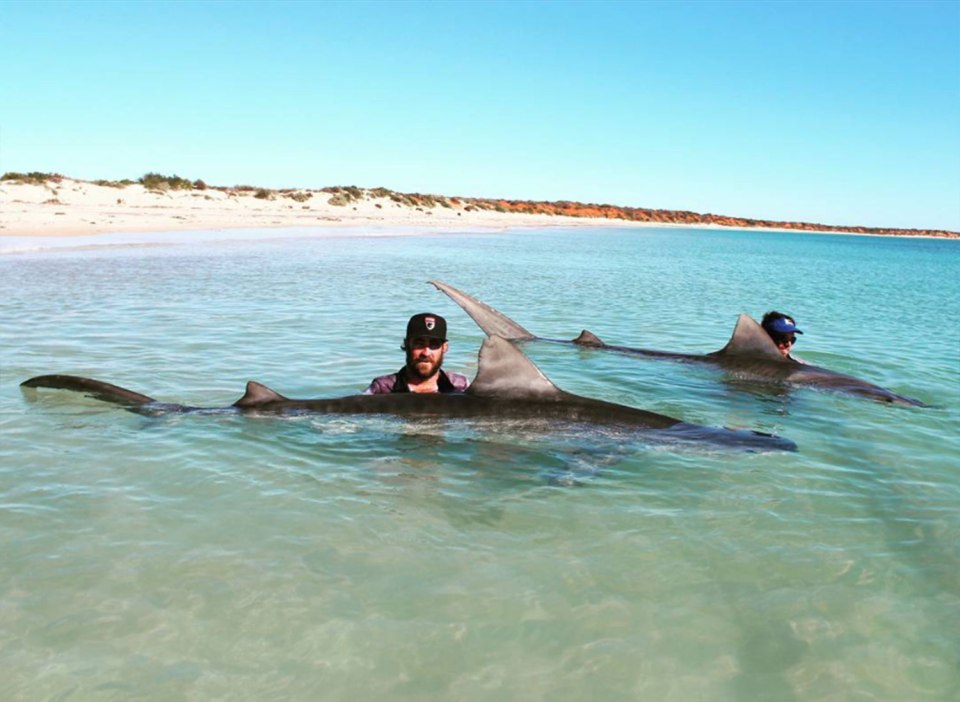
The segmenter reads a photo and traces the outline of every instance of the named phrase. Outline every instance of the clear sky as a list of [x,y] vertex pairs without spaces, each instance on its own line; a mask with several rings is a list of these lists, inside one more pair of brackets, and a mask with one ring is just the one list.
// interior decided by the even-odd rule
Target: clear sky
[[565,200],[832,224],[960,230],[960,2],[901,2],[123,2],[0,2],[0,171],[53,171],[84,179],[137,178],[150,170],[223,185],[248,184],[267,187],[381,186],[406,192],[516,199]]

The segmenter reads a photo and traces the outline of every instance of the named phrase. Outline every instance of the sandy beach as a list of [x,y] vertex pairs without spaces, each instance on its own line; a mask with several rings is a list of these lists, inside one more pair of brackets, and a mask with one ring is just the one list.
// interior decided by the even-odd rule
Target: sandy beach
[[170,187],[170,183],[86,181],[60,176],[43,179],[0,179],[0,237],[72,237],[105,234],[142,234],[146,233],[297,228],[405,232],[456,231],[572,227],[692,227],[704,229],[749,229],[759,231],[799,231],[864,235],[960,238],[957,232],[917,230],[892,230],[736,219],[722,216],[657,211],[657,220],[637,219],[635,209],[570,203],[540,203],[399,193],[382,188],[334,187],[330,188],[272,190],[250,186],[213,187],[174,178],[181,187]]
[[622,226],[628,223],[621,220],[518,213],[479,209],[454,198],[443,198],[432,206],[417,206],[396,200],[378,190],[359,190],[360,198],[318,190],[269,191],[260,189],[149,189],[140,184],[117,186],[97,184],[65,177],[58,182],[27,183],[8,180],[0,181],[0,236],[76,236],[96,234],[255,228],[324,227],[451,229],[581,226]]

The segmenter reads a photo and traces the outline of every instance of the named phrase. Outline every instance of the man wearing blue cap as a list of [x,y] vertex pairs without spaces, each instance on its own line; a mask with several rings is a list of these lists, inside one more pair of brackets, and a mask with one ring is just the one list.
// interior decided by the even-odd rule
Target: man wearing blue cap
[[782,356],[787,359],[803,364],[802,360],[791,355],[791,351],[797,340],[795,335],[804,333],[796,327],[795,320],[788,315],[777,311],[769,311],[763,317],[761,325],[771,338]]
[[469,382],[465,376],[456,373],[440,370],[448,346],[446,335],[446,322],[444,318],[432,313],[423,313],[412,316],[408,323],[405,338],[401,348],[406,353],[406,363],[398,372],[375,378],[363,394],[378,394],[412,392],[417,393],[452,393],[463,392],[467,389]]

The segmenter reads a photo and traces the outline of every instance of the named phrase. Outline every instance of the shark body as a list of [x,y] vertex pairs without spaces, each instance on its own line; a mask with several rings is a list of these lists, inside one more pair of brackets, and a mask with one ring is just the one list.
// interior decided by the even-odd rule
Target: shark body
[[796,450],[796,443],[778,436],[750,430],[700,426],[641,409],[572,394],[559,389],[513,344],[498,335],[485,340],[480,350],[478,375],[464,394],[426,394],[406,393],[350,396],[324,399],[290,399],[257,382],[248,381],[245,394],[228,408],[207,408],[160,402],[148,396],[99,380],[69,375],[44,375],[31,378],[20,384],[25,389],[49,388],[74,391],[146,415],[195,412],[232,412],[282,415],[312,413],[339,415],[393,415],[409,418],[487,418],[501,420],[539,420],[589,424],[653,432],[668,441],[701,442],[751,451]]
[[740,314],[730,339],[724,347],[716,351],[703,354],[680,353],[608,344],[590,331],[584,330],[573,340],[550,339],[537,336],[497,310],[452,286],[440,281],[429,281],[439,290],[447,295],[462,308],[486,334],[517,341],[539,340],[599,349],[635,356],[676,361],[714,364],[752,380],[818,388],[856,395],[876,401],[905,406],[926,407],[922,401],[904,396],[856,377],[782,357],[773,341],[762,327],[748,315]]

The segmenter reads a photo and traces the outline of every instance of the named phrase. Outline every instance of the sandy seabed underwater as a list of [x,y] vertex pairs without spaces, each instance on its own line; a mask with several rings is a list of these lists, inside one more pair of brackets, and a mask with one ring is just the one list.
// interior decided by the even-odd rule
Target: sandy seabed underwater
[[[723,700],[954,700],[960,693],[960,380],[960,326],[942,323],[960,298],[960,246],[952,241],[755,232],[623,228],[389,237],[205,234],[44,244],[0,254],[0,678],[4,700],[192,699]],[[147,418],[70,393],[22,394],[18,383],[41,373],[70,373],[106,380],[162,400],[227,407],[253,378],[293,398],[352,394],[404,362],[399,346],[407,316],[424,310],[443,314],[451,331],[446,367],[473,376],[482,332],[427,280],[442,279],[497,307],[542,337],[571,338],[587,327],[609,343],[703,353],[725,344],[738,314],[780,309],[795,316],[805,333],[795,351],[807,360],[924,400],[931,408],[894,407],[822,391],[762,385],[714,369],[533,342],[522,348],[562,389],[706,424],[774,431],[798,443],[797,453],[752,453],[664,444],[638,433],[593,428],[372,417],[192,415]]]

